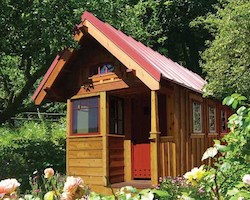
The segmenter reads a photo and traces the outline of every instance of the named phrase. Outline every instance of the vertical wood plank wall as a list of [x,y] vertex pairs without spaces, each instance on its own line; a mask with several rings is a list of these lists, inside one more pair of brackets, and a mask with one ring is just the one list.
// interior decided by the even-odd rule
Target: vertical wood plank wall
[[[160,136],[160,162],[159,171],[160,177],[169,176],[175,177],[178,176],[182,176],[186,172],[190,170],[194,167],[202,165],[201,159],[203,154],[208,147],[213,146],[213,139],[219,139],[219,133],[208,133],[208,111],[206,102],[207,100],[202,98],[200,94],[196,94],[188,89],[175,85],[171,93],[165,92],[167,96],[167,136]],[[192,98],[191,100],[190,95],[196,95],[202,99],[203,107],[203,115],[204,131],[200,134],[192,133],[192,129],[191,125],[192,121],[191,110]]]

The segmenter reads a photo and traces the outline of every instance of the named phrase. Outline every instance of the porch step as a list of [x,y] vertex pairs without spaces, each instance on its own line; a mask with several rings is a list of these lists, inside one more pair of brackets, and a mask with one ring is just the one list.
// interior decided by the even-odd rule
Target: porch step
[[113,188],[120,188],[126,186],[131,186],[136,188],[139,189],[153,188],[153,186],[151,184],[151,180],[132,180],[130,181],[118,183],[115,183],[110,186]]

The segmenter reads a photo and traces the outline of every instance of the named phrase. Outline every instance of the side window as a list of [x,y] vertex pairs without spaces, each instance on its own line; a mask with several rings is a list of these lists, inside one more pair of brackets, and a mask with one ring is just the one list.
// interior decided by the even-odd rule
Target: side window
[[202,131],[202,104],[199,102],[195,101],[194,100],[192,104],[192,108],[193,124],[193,133],[202,133],[203,129]]
[[225,110],[221,110],[220,115],[220,129],[222,133],[226,133],[227,131],[227,115]]
[[210,106],[208,107],[209,121],[209,133],[215,133],[216,131],[216,108],[214,106]]
[[123,99],[115,97],[110,97],[109,106],[109,133],[112,134],[124,134],[124,104]]
[[72,114],[71,118],[72,122],[71,128],[72,126],[72,134],[79,134],[98,133],[99,131],[99,98],[97,97],[90,97],[92,98],[88,98],[73,100],[72,102],[73,106],[72,107]]

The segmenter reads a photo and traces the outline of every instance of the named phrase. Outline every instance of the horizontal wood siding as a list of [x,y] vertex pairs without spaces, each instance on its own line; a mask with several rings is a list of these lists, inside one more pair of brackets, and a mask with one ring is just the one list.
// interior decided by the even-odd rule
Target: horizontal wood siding
[[124,180],[124,138],[122,137],[114,137],[110,136],[109,139],[109,179],[110,183],[114,183],[123,182]]
[[98,136],[96,137],[82,137],[68,138],[67,141],[67,162],[68,166],[67,167],[67,175],[75,176],[79,176],[83,178],[84,182],[89,185],[103,185],[104,181],[103,163],[102,154],[103,148],[102,137]]

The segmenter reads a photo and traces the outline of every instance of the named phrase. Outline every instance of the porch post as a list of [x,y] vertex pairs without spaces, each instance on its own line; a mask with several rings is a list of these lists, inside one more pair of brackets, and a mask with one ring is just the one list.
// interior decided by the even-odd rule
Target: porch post
[[160,137],[159,126],[158,105],[158,100],[157,91],[153,90],[151,92],[151,122],[150,141],[150,150],[151,156],[150,154],[151,160],[151,183],[155,185],[158,184],[159,172],[159,141]]
[[103,180],[104,186],[108,186],[107,181],[105,177],[109,178],[109,160],[108,141],[107,116],[107,105],[107,96],[105,90],[104,92],[100,92],[100,132],[102,136],[102,140],[103,146],[102,150],[103,168]]

